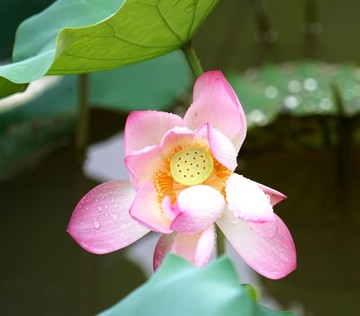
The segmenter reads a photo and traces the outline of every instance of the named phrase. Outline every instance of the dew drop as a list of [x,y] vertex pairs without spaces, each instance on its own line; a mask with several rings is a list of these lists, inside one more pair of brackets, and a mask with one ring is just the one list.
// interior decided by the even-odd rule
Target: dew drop
[[101,226],[101,224],[99,220],[95,218],[93,220],[93,225],[95,229],[99,229]]
[[284,106],[289,109],[294,109],[299,106],[299,101],[297,97],[293,95],[291,95],[287,96],[284,100]]
[[318,85],[318,83],[316,79],[312,78],[309,78],[305,79],[303,83],[304,89],[308,90],[309,91],[313,91],[317,89]]
[[288,90],[292,93],[297,93],[301,91],[301,83],[297,80],[293,80],[288,83]]
[[321,111],[326,111],[324,112],[330,111],[332,106],[332,102],[330,98],[324,98],[320,101],[319,106],[319,107]]
[[269,87],[266,87],[264,92],[266,97],[270,99],[273,99],[277,97],[278,93],[278,89],[276,87],[272,86],[267,86]]
[[235,218],[231,220],[231,223],[234,224],[234,225],[239,223],[239,219],[237,218]]
[[250,223],[250,227],[254,230],[256,234],[262,238],[269,239],[271,239],[276,235],[277,231],[278,230],[276,225],[275,222],[267,222],[265,223],[258,223],[256,224]]
[[111,216],[114,221],[117,221],[119,217],[117,214],[114,214],[110,213]]
[[249,114],[249,118],[250,122],[254,123],[258,125],[263,126],[267,124],[269,120],[268,118],[263,111],[256,109],[254,110],[252,110]]

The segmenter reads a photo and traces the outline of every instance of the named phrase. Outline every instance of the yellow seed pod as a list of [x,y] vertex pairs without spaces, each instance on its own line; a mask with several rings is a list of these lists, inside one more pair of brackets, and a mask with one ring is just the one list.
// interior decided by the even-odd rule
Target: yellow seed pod
[[202,148],[198,147],[190,147],[182,150],[175,154],[172,158],[170,162],[170,171],[172,176],[174,180],[181,184],[188,186],[196,185],[202,183],[209,178],[212,173],[214,169],[214,164],[213,159],[210,153],[206,150]]

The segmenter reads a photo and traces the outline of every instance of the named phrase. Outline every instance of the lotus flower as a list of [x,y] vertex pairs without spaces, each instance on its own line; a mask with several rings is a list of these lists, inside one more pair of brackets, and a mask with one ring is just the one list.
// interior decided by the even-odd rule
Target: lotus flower
[[150,231],[161,233],[154,252],[154,270],[158,267],[167,253],[171,252],[183,257],[198,266],[203,266],[208,262],[214,251],[216,242],[215,225],[216,223],[237,252],[255,271],[269,278],[277,279],[285,276],[296,268],[296,253],[292,238],[286,226],[273,210],[273,206],[286,197],[281,193],[244,177],[234,172],[237,165],[237,154],[246,136],[246,120],[241,104],[228,82],[220,71],[212,71],[204,74],[198,78],[194,86],[193,102],[183,118],[170,113],[154,111],[138,111],[130,113],[125,126],[125,163],[130,175],[130,181],[117,180],[104,183],[96,187],[83,197],[74,210],[68,228],[70,235],[87,251],[98,254],[108,253],[130,245]]

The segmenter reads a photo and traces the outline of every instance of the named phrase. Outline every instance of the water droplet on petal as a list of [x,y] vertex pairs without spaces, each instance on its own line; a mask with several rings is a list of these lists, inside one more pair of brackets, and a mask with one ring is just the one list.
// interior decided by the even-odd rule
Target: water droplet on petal
[[239,219],[237,218],[235,218],[231,220],[231,223],[234,224],[234,225],[239,223]]
[[277,231],[278,230],[275,222],[267,222],[265,223],[250,223],[250,228],[254,230],[258,236],[262,237],[260,238],[270,239],[274,237],[276,235]]
[[99,229],[101,226],[101,224],[99,220],[95,218],[93,220],[93,225],[95,229]]
[[110,213],[111,216],[114,221],[117,221],[119,217],[117,214],[114,214]]

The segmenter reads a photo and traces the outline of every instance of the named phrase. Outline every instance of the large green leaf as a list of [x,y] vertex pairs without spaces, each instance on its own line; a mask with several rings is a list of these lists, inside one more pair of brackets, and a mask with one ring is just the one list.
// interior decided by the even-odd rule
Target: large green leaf
[[27,83],[17,84],[6,79],[0,77],[0,98],[8,96],[15,93],[24,91],[26,88],[28,84]]
[[[228,78],[243,104],[250,125],[265,125],[271,122],[280,114],[284,113],[296,116],[323,115],[340,115],[352,116],[360,112],[360,69],[354,65],[348,64],[329,64],[321,62],[301,60],[300,61],[282,64],[266,64],[258,68],[253,68],[244,73],[230,74]],[[342,99],[343,113],[339,113],[338,98]],[[339,93],[337,97],[335,90]]]
[[228,316],[275,316],[286,315],[290,316],[294,313],[286,313],[276,312],[259,305],[252,297],[249,293],[249,287],[245,285],[240,285],[233,265],[227,257],[223,257],[204,268],[198,268],[178,257],[170,254],[163,263],[157,272],[148,282],[112,308],[100,314],[102,316],[115,316],[119,315],[136,316],[140,315],[145,316],[166,316],[170,315],[175,316],[196,316],[200,315],[209,316],[225,315]]
[[[44,11],[23,22],[19,27],[13,57],[15,63],[0,67],[0,87],[6,86],[1,81],[10,81],[17,84],[30,82],[47,74],[65,74],[82,73],[112,69],[154,58],[178,49],[185,43],[190,40],[198,28],[214,6],[218,0],[125,0],[85,0],[81,1],[67,0],[59,0]],[[10,92],[6,89],[1,89],[0,97],[8,96]]]

